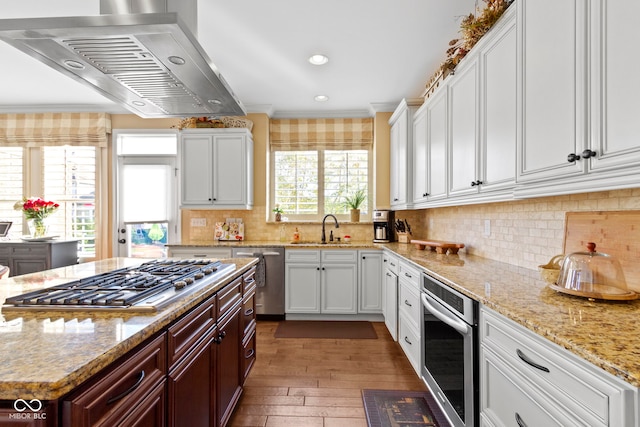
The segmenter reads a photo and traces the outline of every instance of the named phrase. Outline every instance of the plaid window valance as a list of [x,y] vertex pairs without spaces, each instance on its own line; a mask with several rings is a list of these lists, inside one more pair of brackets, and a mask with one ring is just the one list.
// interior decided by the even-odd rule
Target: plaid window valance
[[71,145],[105,147],[107,146],[108,136],[111,132],[111,116],[106,113],[40,113],[36,114],[0,114],[0,146],[19,146],[23,147]]
[[373,118],[334,118],[330,119],[275,119],[270,122],[270,146],[272,151],[315,150],[319,149],[332,150],[355,150],[370,149],[373,144]]

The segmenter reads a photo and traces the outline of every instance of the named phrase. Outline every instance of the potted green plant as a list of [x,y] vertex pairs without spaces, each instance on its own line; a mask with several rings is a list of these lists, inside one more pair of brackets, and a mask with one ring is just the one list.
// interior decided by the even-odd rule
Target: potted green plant
[[366,199],[368,195],[364,189],[359,189],[350,196],[345,196],[345,206],[350,209],[351,222],[359,222],[360,218],[360,208]]
[[275,220],[276,222],[280,222],[282,218],[283,209],[278,205],[276,205],[272,210],[275,214]]

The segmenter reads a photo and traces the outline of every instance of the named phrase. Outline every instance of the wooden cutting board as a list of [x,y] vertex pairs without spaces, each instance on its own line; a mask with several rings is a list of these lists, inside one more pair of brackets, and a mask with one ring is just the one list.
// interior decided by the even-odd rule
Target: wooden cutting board
[[573,252],[586,251],[586,243],[591,242],[596,242],[596,251],[614,256],[620,261],[627,283],[627,288],[640,293],[640,211],[636,210],[622,211],[570,212],[566,213],[563,247],[563,253],[568,254]]
[[438,254],[444,254],[448,252],[452,254],[457,254],[460,248],[464,248],[464,244],[460,243],[451,242],[435,240],[411,240],[411,243],[415,245],[418,250],[423,250],[427,247],[429,247],[431,251],[435,250]]

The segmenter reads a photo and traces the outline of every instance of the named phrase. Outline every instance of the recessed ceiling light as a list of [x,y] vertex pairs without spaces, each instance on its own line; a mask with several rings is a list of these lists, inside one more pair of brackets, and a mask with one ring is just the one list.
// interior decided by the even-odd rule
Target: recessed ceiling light
[[85,68],[85,66],[80,62],[73,60],[65,60],[63,63],[69,68],[77,70],[81,70]]
[[176,65],[183,65],[187,62],[181,57],[177,56],[169,56],[168,59],[170,62]]
[[314,98],[315,101],[319,102],[323,102],[328,101],[329,97],[325,95],[316,95]]
[[326,64],[329,60],[329,59],[326,55],[320,54],[315,54],[308,58],[309,62],[314,65],[322,65]]

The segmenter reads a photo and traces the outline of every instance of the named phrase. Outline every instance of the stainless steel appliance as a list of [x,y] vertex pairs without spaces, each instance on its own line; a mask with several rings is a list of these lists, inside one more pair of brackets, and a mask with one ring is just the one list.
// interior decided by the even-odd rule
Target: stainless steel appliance
[[285,313],[284,307],[285,301],[285,254],[284,247],[242,247],[244,248],[233,248],[233,257],[251,257],[260,259],[257,265],[256,276],[257,287],[256,294],[256,312],[257,318],[262,319],[280,320],[284,319]]
[[423,309],[422,336],[422,378],[454,427],[473,427],[479,422],[478,390],[478,335],[477,331],[479,306],[478,302],[424,274],[423,273],[421,298]]
[[373,225],[374,237],[373,242],[377,242],[384,243],[393,241],[393,235],[392,226],[394,218],[394,212],[387,210],[374,210],[373,213]]
[[123,309],[129,311],[155,311],[159,308],[213,284],[236,270],[235,264],[226,264],[216,260],[197,259],[199,260],[157,260],[145,262],[138,266],[124,268],[7,298],[3,307],[3,311],[31,309],[62,310],[112,310]]

